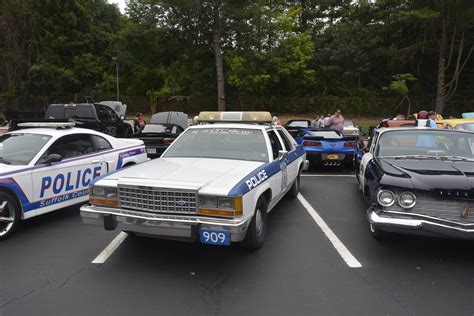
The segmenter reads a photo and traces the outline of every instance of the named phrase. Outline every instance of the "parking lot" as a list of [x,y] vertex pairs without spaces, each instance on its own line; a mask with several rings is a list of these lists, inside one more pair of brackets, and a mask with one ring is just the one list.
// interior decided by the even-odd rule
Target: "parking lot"
[[313,173],[303,175],[300,196],[295,200],[283,199],[270,214],[266,241],[262,249],[252,252],[237,246],[223,248],[123,235],[123,242],[105,256],[102,264],[92,263],[119,233],[81,224],[78,207],[72,207],[26,221],[14,236],[0,244],[0,315],[131,315],[147,314],[208,315],[222,314],[261,315],[372,314],[379,315],[415,314],[420,315],[472,314],[474,310],[474,243],[467,241],[400,236],[382,243],[375,241],[370,235],[365,217],[366,204],[360,193],[354,176]]

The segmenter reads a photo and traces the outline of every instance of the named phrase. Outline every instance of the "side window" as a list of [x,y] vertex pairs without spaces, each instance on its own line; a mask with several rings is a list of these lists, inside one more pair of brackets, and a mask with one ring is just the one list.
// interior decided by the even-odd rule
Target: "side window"
[[280,136],[283,141],[284,144],[287,151],[292,151],[294,148],[291,142],[288,138],[287,135],[281,130],[279,129],[277,130]]
[[109,112],[107,110],[105,106],[100,105],[96,105],[96,109],[98,117],[101,122],[109,122],[110,120]]
[[93,142],[95,146],[96,151],[101,151],[105,150],[112,149],[112,147],[108,141],[104,138],[100,136],[96,135],[92,135]]
[[115,111],[112,109],[108,107],[105,107],[105,108],[109,114],[109,117],[110,121],[114,122],[119,120],[119,118]]
[[75,134],[62,137],[53,143],[44,154],[38,163],[42,163],[43,160],[51,154],[57,154],[61,155],[64,159],[71,158],[91,153],[95,151],[93,143],[91,138],[89,134]]
[[369,150],[374,156],[375,154],[375,145],[377,144],[377,140],[379,136],[378,132],[377,134],[376,132],[373,137],[371,139],[368,145],[369,146]]
[[273,157],[273,159],[277,159],[279,156],[279,151],[283,149],[279,139],[278,138],[274,131],[269,131],[268,134],[270,141],[272,149]]

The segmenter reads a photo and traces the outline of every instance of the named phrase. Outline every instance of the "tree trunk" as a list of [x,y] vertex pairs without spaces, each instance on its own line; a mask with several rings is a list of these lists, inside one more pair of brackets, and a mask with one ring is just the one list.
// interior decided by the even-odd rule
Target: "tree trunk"
[[442,20],[441,22],[442,26],[441,31],[442,32],[439,45],[438,75],[437,80],[437,92],[435,112],[442,113],[445,107],[446,103],[446,95],[445,68],[446,60],[447,38],[447,2],[446,0],[443,2],[442,17],[441,15]]
[[213,9],[214,21],[213,47],[215,56],[216,69],[217,75],[217,81],[218,103],[218,111],[226,111],[225,92],[225,83],[223,65],[223,59],[222,55],[220,42],[221,36],[221,26],[220,19],[219,4],[216,4]]

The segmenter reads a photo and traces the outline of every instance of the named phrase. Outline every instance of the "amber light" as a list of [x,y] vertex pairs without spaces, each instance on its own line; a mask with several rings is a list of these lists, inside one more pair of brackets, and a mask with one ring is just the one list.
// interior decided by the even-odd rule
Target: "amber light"
[[114,206],[114,207],[118,206],[118,202],[117,200],[103,199],[94,198],[90,198],[90,203],[94,205],[99,205]]
[[204,209],[200,209],[199,213],[202,215],[213,215],[222,216],[235,217],[242,216],[243,213],[242,210],[229,211],[225,210],[220,210]]

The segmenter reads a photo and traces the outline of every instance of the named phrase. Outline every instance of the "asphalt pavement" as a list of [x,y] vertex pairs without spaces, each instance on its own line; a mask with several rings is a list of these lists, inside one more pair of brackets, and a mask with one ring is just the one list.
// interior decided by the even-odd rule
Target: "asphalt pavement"
[[[77,206],[30,219],[9,239],[0,243],[0,315],[412,315],[465,315],[474,313],[474,242],[397,236],[383,243],[375,241],[370,235],[365,215],[366,205],[359,191],[354,176],[326,175],[309,174],[302,178],[300,199],[283,199],[269,215],[267,238],[263,248],[258,251],[248,251],[238,246],[217,247],[132,236],[125,238],[102,264],[91,263],[119,233],[81,224]],[[349,254],[360,263],[360,267],[351,267],[346,260]],[[312,211],[301,203],[301,198],[307,201]],[[321,218],[316,223],[313,211]]]

